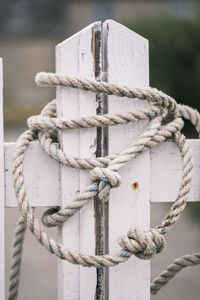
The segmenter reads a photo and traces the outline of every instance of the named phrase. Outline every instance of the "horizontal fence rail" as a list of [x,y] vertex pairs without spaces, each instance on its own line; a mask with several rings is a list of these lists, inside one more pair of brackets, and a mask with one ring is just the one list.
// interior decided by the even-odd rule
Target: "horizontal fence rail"
[[[34,207],[41,206],[56,206],[60,205],[59,190],[59,165],[45,154],[38,142],[32,142],[30,147],[26,154],[25,167],[25,177],[31,203]],[[172,202],[175,200],[180,184],[182,169],[181,157],[176,145],[172,142],[166,142],[150,150],[151,183],[150,188],[150,202]],[[12,186],[12,155],[14,148],[14,143],[5,143],[4,149],[5,153],[5,191],[6,207],[16,207],[17,204]],[[192,187],[188,201],[193,202],[200,201],[200,187],[198,183],[199,181],[200,167],[200,140],[187,140],[191,148],[195,163]],[[133,166],[137,173],[141,167],[139,163]],[[145,186],[141,186],[140,182],[138,182],[139,189],[145,189]],[[130,179],[129,186],[133,183]],[[51,187],[51,193],[49,193],[49,187]],[[142,156],[137,159],[142,160]]]

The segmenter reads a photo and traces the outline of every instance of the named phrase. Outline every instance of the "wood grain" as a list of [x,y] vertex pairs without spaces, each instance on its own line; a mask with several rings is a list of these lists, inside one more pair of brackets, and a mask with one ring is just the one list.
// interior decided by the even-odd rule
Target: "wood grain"
[[[95,36],[96,32],[100,30],[101,26],[101,22],[97,22],[92,24],[84,30],[80,32],[79,51],[79,76],[85,78],[92,79],[96,79],[95,73],[99,65],[95,58],[95,51],[96,43]],[[95,254],[95,220],[94,205],[93,200],[80,211],[80,252],[82,253]],[[95,296],[96,282],[96,268],[84,268],[80,267],[80,300],[88,299],[89,300],[93,300]],[[80,157],[95,157],[97,149],[97,131],[95,127],[91,129],[80,129]],[[98,106],[97,98],[95,94],[91,92],[79,91],[79,100],[80,116],[96,115],[96,111]],[[91,182],[88,170],[80,170],[80,192],[87,186],[91,184]]]

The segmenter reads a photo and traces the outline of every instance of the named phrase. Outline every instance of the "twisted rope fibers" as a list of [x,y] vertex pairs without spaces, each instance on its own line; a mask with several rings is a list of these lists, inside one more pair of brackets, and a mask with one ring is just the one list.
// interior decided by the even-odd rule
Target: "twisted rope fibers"
[[[72,120],[56,119],[56,101],[54,100],[47,104],[39,116],[34,116],[28,119],[29,130],[25,131],[17,140],[14,154],[13,173],[15,193],[22,216],[18,222],[14,242],[8,300],[17,299],[18,291],[21,259],[24,235],[27,226],[39,242],[51,253],[74,264],[79,264],[86,267],[113,266],[126,261],[133,255],[141,259],[150,259],[156,254],[161,252],[166,244],[164,236],[178,219],[184,210],[190,189],[193,170],[193,159],[187,142],[181,131],[183,124],[182,118],[189,119],[200,133],[200,116],[198,112],[187,106],[177,104],[175,100],[162,92],[154,88],[142,89],[124,87],[104,82],[91,81],[84,79],[43,72],[36,75],[36,83],[40,86],[53,86],[62,85],[73,88],[77,88],[95,92],[131,98],[136,98],[149,101],[149,106],[136,111],[121,113],[94,116]],[[118,238],[118,242],[121,248],[115,255],[106,254],[101,256],[95,255],[85,255],[65,248],[48,234],[35,215],[27,196],[23,173],[25,152],[33,140],[39,139],[41,146],[48,155],[62,164],[70,167],[89,170],[92,184],[84,189],[75,199],[64,208],[52,208],[45,212],[42,219],[44,225],[49,227],[60,225],[86,205],[94,196],[98,196],[100,201],[108,201],[111,189],[120,185],[121,179],[118,172],[127,162],[143,152],[170,138],[173,139],[177,145],[182,157],[182,180],[178,195],[169,212],[160,225],[149,230],[143,230],[136,228],[131,228],[127,234]],[[59,130],[111,126],[144,120],[149,118],[150,122],[146,129],[129,147],[118,154],[110,156],[95,158],[77,158],[63,152],[59,147],[57,136]],[[200,254],[182,257],[181,263],[176,261],[156,278],[151,285],[151,293],[154,294],[163,286],[179,271],[184,267],[200,263]]]

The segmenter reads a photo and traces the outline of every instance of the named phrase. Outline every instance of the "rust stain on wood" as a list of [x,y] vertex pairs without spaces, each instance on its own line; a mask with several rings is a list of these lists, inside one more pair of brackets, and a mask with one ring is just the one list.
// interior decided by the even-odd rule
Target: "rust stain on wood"
[[135,182],[133,182],[131,186],[133,190],[137,192],[138,190],[139,192],[139,184],[136,180]]

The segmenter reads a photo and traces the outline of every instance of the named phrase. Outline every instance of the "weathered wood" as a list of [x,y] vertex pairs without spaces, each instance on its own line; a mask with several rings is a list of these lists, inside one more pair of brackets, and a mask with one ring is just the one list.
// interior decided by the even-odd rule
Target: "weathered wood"
[[1,57],[0,60],[0,299],[5,299],[5,240],[4,223],[4,219],[5,213],[4,215],[5,206],[5,202],[4,204],[5,199],[4,194],[4,144],[3,123],[3,63]]
[[[79,76],[85,78],[98,80],[101,72],[101,47],[100,43],[101,37],[101,22],[97,22],[80,32],[79,55]],[[89,204],[80,211],[80,252],[84,253],[95,254],[95,223],[98,222],[98,218],[94,210],[94,204],[92,200]],[[95,157],[98,150],[99,152],[100,145],[96,143],[99,138],[96,127],[91,129],[80,129],[80,157]],[[91,300],[95,299],[96,287],[97,280],[96,279],[96,268],[84,268],[80,267],[80,300],[86,299]],[[97,95],[83,91],[79,91],[79,97],[80,117],[94,115],[97,113],[100,99]],[[80,170],[80,192],[87,186],[91,184],[88,170]]]
[[[118,251],[119,247],[117,243],[117,239],[119,235],[127,234],[130,227],[135,226],[144,229],[149,228],[150,224],[150,159],[149,152],[145,152],[139,157],[130,162],[119,171],[122,178],[122,183],[120,187],[112,190],[109,202],[109,252],[114,253]],[[125,27],[111,20],[104,22],[104,29],[107,33],[107,49],[106,53],[107,65],[107,81],[123,85],[139,87],[147,87],[149,83],[148,52],[148,41]],[[133,256],[128,262],[109,269],[109,299],[146,300],[150,300],[150,262],[146,261],[141,261]],[[108,141],[109,154],[118,153],[131,144],[134,140],[144,129],[147,125],[147,121],[141,121],[134,124],[121,125],[109,128]],[[147,104],[143,101],[108,96],[108,113],[134,110]]]

